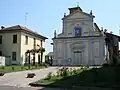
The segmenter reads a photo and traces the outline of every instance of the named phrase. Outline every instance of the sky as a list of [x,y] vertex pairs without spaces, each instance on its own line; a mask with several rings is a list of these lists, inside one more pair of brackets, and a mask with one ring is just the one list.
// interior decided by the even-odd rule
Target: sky
[[[36,32],[39,32],[40,34],[45,36],[49,38],[45,43],[46,53],[53,51],[52,45],[51,44],[54,33],[54,30],[56,30],[58,35],[62,30],[62,22],[61,18],[63,18],[64,14],[64,13],[68,14],[68,8],[74,7],[77,6],[78,3],[80,7],[81,7],[83,11],[89,13],[91,9],[93,13],[95,16],[94,22],[96,22],[100,28],[103,27],[104,29],[108,29],[108,32],[112,31],[115,34],[119,35],[120,21],[120,10],[119,3],[120,5],[120,0],[0,0],[0,25],[2,26],[9,27],[7,26],[20,25],[25,26],[30,29],[31,29]],[[25,19],[25,14],[26,16],[26,20]],[[25,24],[25,20],[26,22]],[[26,14],[27,13],[29,14]]]

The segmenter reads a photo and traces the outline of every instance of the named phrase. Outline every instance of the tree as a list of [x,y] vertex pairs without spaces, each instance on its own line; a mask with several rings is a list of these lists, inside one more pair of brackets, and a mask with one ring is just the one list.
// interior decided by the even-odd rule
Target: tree
[[38,49],[27,50],[26,53],[29,53],[29,62],[28,60],[29,64],[30,67],[30,53],[34,54],[33,55],[33,65],[35,65],[35,53],[41,53],[41,59],[39,60],[38,61],[39,66],[42,62],[43,58],[43,53],[45,52],[45,48],[41,47]]
[[33,55],[33,67],[35,64],[35,54],[37,51],[37,49],[32,49],[31,52]]
[[28,65],[29,63],[28,67],[30,70],[30,50],[27,50],[26,53],[29,54]]
[[37,50],[37,53],[41,53],[41,60],[38,61],[39,66],[41,62],[42,64],[43,56],[44,51],[45,53],[45,48],[41,47]]

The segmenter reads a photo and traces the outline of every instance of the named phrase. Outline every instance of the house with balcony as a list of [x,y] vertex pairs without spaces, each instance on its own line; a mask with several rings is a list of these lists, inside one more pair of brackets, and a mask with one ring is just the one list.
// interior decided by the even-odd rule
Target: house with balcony
[[[29,53],[31,54],[29,58],[28,57],[27,53],[25,53],[29,50],[35,49],[39,49],[40,47],[44,47],[45,39],[46,41],[47,37],[43,36],[38,33],[31,30],[25,27],[19,25],[15,25],[15,26],[8,27],[4,27],[2,26],[0,30],[0,56],[9,57],[9,60],[7,60],[8,65],[23,65],[28,63],[28,60],[30,60],[32,64],[33,60],[36,62],[38,62],[41,57],[41,54],[39,53]],[[43,54],[42,57],[44,56]]]
[[[62,33],[58,34],[57,35],[56,30],[54,33],[53,43],[53,65],[91,65],[102,65],[103,63],[109,63],[114,62],[113,55],[114,57],[113,51],[113,47],[116,52],[118,49],[118,42],[120,41],[120,37],[111,33],[107,33],[105,28],[105,30],[104,31],[102,27],[100,31],[100,29],[96,23],[94,21],[95,16],[93,14],[91,10],[90,13],[88,13],[84,12],[78,5],[77,7],[67,8],[69,9],[69,13],[68,15],[64,14],[64,16],[62,19],[63,26],[62,27]],[[109,37],[113,38],[111,39],[111,41]],[[116,57],[117,61],[119,60]],[[112,50],[111,48],[112,46]],[[106,61],[107,59],[107,62]]]

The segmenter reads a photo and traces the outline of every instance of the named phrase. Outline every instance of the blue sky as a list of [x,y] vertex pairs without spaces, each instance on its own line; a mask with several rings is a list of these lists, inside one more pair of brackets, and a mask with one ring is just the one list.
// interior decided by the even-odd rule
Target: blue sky
[[0,0],[1,5],[0,6],[0,23],[1,27],[2,25],[6,27],[9,26],[13,25],[17,25],[19,24],[24,26],[25,24],[25,14],[27,11],[27,19],[26,24],[27,22],[27,27],[35,31],[41,33],[39,34],[44,35],[49,38],[46,42],[45,46],[47,52],[52,51],[52,46],[49,44],[53,41],[51,39],[53,36],[54,30],[57,30],[57,34],[61,32],[62,22],[61,18],[63,17],[64,13],[67,13],[68,15],[68,8],[72,7],[77,6],[77,2],[79,2],[79,5],[83,10],[84,11],[89,13],[91,9],[92,10],[95,17],[94,21],[98,24],[99,27],[103,27],[109,29],[109,31],[113,31],[113,33],[118,35],[119,34],[120,20],[120,6],[119,8],[120,1],[118,0]]

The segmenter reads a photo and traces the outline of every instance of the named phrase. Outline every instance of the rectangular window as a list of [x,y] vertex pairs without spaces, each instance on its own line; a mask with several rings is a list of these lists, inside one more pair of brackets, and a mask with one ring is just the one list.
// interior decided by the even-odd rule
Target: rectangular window
[[80,37],[81,35],[81,28],[74,28],[75,36],[76,37]]
[[2,36],[0,34],[0,44],[2,44]]
[[12,60],[15,61],[16,61],[16,52],[12,52]]
[[28,36],[25,36],[25,44],[28,45]]
[[17,35],[13,35],[13,43],[17,43]]

